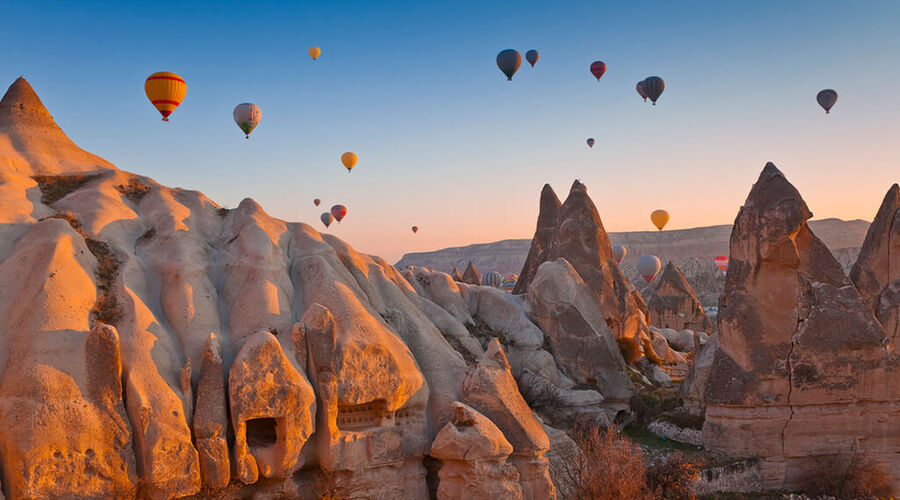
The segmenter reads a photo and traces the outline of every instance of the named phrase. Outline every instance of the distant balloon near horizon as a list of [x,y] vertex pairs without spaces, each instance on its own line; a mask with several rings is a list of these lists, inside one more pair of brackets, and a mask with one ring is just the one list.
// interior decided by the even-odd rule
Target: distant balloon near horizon
[[590,66],[590,71],[593,75],[598,81],[598,82],[605,73],[606,69],[606,64],[601,61],[594,61]]
[[329,212],[324,212],[320,215],[320,219],[327,229],[330,225],[331,225],[334,219],[333,215]]
[[157,72],[150,75],[145,81],[145,93],[149,100],[162,116],[162,121],[169,121],[169,117],[174,110],[178,107],[185,97],[186,93],[186,84],[183,78],[175,73],[171,72]]
[[826,114],[829,114],[831,109],[837,101],[838,95],[836,91],[831,89],[826,89],[818,92],[816,99],[818,103],[826,112]]
[[411,230],[414,234],[418,232],[419,229],[417,225],[416,227],[415,225],[411,227]]
[[259,107],[251,103],[242,103],[235,107],[233,114],[234,121],[245,134],[245,138],[249,139],[249,135],[261,121],[261,111]]
[[308,51],[309,55],[314,61],[318,59],[322,52],[320,48],[316,46],[312,46]]
[[498,54],[496,60],[497,66],[507,77],[508,81],[511,81],[513,76],[521,66],[522,58],[521,54],[517,50],[511,49],[505,49]]
[[661,267],[661,263],[659,258],[653,255],[645,255],[638,258],[636,266],[638,271],[644,280],[649,283],[653,280],[658,273]]
[[358,156],[352,152],[345,152],[341,157],[342,163],[349,173],[353,168],[356,164],[358,160]]
[[527,61],[533,68],[539,59],[540,55],[538,51],[533,49],[527,51],[525,57]]
[[320,199],[316,198],[313,201],[314,205],[318,207],[320,205],[321,201]]
[[331,207],[330,212],[333,217],[340,223],[347,214],[347,208],[343,205],[338,204]]
[[627,248],[622,245],[613,245],[612,250],[613,256],[619,264],[624,259],[627,254]]
[[490,286],[496,288],[500,288],[503,280],[503,276],[499,272],[495,271],[490,271],[483,276],[481,280],[481,286]]
[[663,79],[657,76],[650,76],[641,82],[642,87],[644,92],[654,105],[664,90],[665,88],[665,83]]
[[670,216],[666,210],[658,209],[651,212],[650,218],[653,224],[661,231],[665,226],[669,220]]
[[511,292],[513,291],[517,283],[519,276],[515,274],[508,274],[503,280],[501,284],[501,288],[506,291]]
[[591,149],[595,143],[595,139],[593,138],[588,138],[586,141],[587,144]]
[[724,277],[727,273],[729,261],[729,256],[716,256],[714,260],[716,265],[722,272]]
[[642,97],[644,102],[646,102],[647,98],[647,94],[644,90],[643,83],[643,81],[639,81],[636,85],[636,90],[638,94]]

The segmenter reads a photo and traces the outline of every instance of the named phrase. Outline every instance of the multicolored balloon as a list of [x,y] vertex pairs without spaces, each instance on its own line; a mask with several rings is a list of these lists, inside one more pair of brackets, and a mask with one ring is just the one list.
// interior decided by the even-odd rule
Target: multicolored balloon
[[171,72],[156,72],[149,76],[145,81],[145,92],[149,100],[162,116],[162,121],[169,121],[168,118],[173,111],[178,107],[183,100],[186,94],[186,82],[178,75]]
[[819,92],[816,97],[818,104],[826,111],[826,115],[830,113],[830,109],[834,106],[838,97],[837,92],[831,89],[826,89]]
[[235,107],[233,114],[234,121],[245,134],[245,138],[249,139],[249,135],[261,121],[261,111],[259,107],[251,103],[242,103]]
[[345,152],[341,157],[342,163],[349,173],[358,161],[358,157],[355,153],[351,152]]
[[498,67],[507,77],[510,82],[513,76],[519,68],[521,66],[522,58],[521,54],[517,51],[513,49],[506,49],[497,54],[496,62]]
[[316,197],[313,201],[313,202],[315,206],[319,206],[321,202],[321,200],[317,198]]
[[525,56],[526,60],[530,63],[531,67],[533,67],[539,59],[540,55],[538,51],[533,49],[527,51]]
[[343,205],[333,205],[330,210],[331,215],[340,223],[347,213],[347,208]]
[[621,245],[612,245],[612,251],[613,255],[617,262],[617,263],[621,263],[621,262],[627,254],[627,250],[625,246]]
[[590,66],[590,71],[597,80],[599,81],[605,73],[606,69],[606,64],[601,61],[594,61]]
[[727,273],[729,261],[729,256],[716,256],[714,260],[716,265],[722,272],[724,277]]
[[333,215],[329,212],[324,212],[320,215],[320,219],[327,229],[330,226],[334,219]]
[[670,217],[668,212],[665,210],[659,209],[653,211],[650,216],[652,223],[661,231],[665,226],[669,220]]
[[491,271],[482,276],[481,283],[482,286],[490,286],[495,288],[499,288],[501,286],[503,278],[499,272],[495,271]]
[[517,283],[518,279],[518,275],[514,274],[509,274],[502,280],[501,287],[503,290],[511,292],[515,287]]
[[639,81],[636,85],[636,90],[638,94],[642,97],[644,102],[646,102],[647,98],[647,94],[644,90],[643,83],[643,81]]
[[588,138],[586,141],[587,145],[591,148],[592,148],[595,142],[595,139],[593,138]]
[[636,265],[638,271],[644,280],[649,283],[653,280],[658,273],[661,267],[661,263],[658,257],[651,255],[644,255],[639,258]]
[[642,83],[643,90],[646,95],[652,102],[654,106],[657,100],[665,88],[665,83],[662,78],[656,76],[652,76],[645,79]]
[[322,51],[319,47],[315,46],[314,46],[310,48],[309,48],[308,52],[310,57],[315,61],[320,56]]

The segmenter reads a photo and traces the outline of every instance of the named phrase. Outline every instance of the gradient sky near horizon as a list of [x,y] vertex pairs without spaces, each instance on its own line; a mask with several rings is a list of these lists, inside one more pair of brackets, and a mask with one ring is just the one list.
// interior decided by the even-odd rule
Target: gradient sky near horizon
[[[223,206],[234,207],[245,197],[253,197],[274,217],[311,223],[320,230],[319,213],[336,202],[348,205],[349,216],[330,230],[358,249],[396,261],[403,253],[505,239],[532,237],[542,184],[549,182],[563,199],[575,177],[586,184],[608,231],[650,230],[649,212],[659,207],[671,211],[671,229],[731,223],[764,164],[772,160],[799,190],[817,218],[872,219],[889,185],[900,180],[900,92],[900,1],[624,2],[619,6],[594,1],[552,2],[381,2],[167,1],[139,2],[30,0],[4,3],[0,84],[24,74],[62,128],[77,144],[124,169],[152,177],[163,184],[200,190]],[[175,71],[187,80],[187,98],[165,124],[143,94],[144,78],[155,71]],[[495,55],[504,48],[541,51],[537,67],[523,66],[509,83],[496,67]],[[249,101],[262,107],[263,121],[247,141],[232,120],[233,107]],[[652,74],[665,78],[666,88],[656,107],[640,101],[634,83]],[[826,87],[837,90],[840,98],[829,116],[816,104],[815,94]],[[344,151],[358,152],[360,161],[349,176],[339,161]],[[599,84],[589,73],[588,65],[599,58],[609,67]],[[315,63],[306,53],[315,44],[324,51]],[[586,137],[596,138],[594,149],[586,148]]]

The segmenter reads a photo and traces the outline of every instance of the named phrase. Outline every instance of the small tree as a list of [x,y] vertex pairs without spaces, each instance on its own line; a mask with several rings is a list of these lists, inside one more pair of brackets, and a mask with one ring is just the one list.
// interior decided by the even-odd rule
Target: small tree
[[673,453],[661,461],[648,467],[646,475],[647,488],[654,493],[655,498],[670,500],[696,500],[697,497],[694,490],[694,485],[699,477],[699,468],[697,464],[685,460],[681,453]]
[[888,497],[892,495],[893,491],[890,474],[881,466],[867,457],[857,454],[846,456],[836,456],[821,458],[807,473],[803,479],[803,488],[806,493],[814,495],[827,495],[842,499],[852,500],[857,498]]

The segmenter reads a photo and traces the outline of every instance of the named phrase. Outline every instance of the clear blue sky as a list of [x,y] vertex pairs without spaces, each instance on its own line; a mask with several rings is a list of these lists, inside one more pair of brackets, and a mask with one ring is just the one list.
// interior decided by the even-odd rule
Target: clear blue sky
[[[201,190],[222,205],[234,207],[244,197],[256,198],[271,215],[320,225],[313,197],[349,206],[349,216],[334,232],[359,249],[395,260],[405,252],[532,235],[541,185],[549,181],[563,198],[574,177],[586,182],[608,230],[649,230],[649,211],[664,207],[672,213],[671,229],[731,222],[765,161],[774,161],[800,190],[817,217],[871,218],[890,183],[900,181],[898,126],[900,70],[900,1],[836,2],[628,2],[619,7],[599,2],[224,2],[124,2],[31,0],[4,3],[0,83],[25,75],[64,130],[80,145],[125,169],[150,176],[165,184]],[[174,71],[187,79],[187,98],[165,124],[143,95],[143,80],[154,71]],[[523,66],[509,83],[495,66],[495,55],[504,48],[541,50],[537,67]],[[255,102],[263,111],[263,121],[247,142],[231,119],[232,108],[240,102]],[[665,78],[666,90],[655,107],[638,99],[634,83],[652,74]],[[841,97],[828,117],[814,102],[817,91],[835,88]],[[348,176],[338,157],[350,149],[360,155],[359,165]],[[609,70],[598,84],[587,70],[595,59],[606,61]],[[306,53],[313,44],[324,49],[316,63]],[[590,135],[598,141],[592,150],[583,143]],[[414,223],[422,229],[414,237],[408,228]]]

